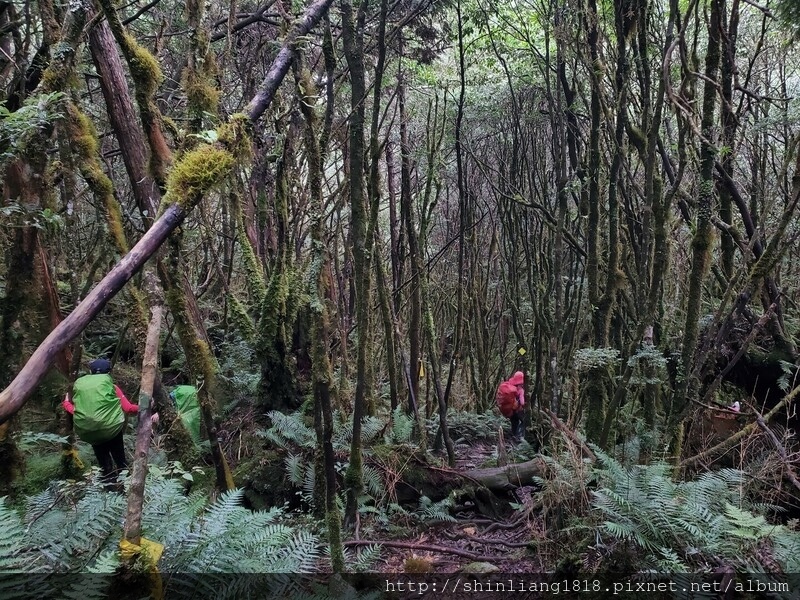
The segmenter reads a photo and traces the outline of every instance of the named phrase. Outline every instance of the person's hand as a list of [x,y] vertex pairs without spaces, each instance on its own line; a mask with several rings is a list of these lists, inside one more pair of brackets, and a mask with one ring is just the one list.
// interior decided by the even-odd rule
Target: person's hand
[[159,422],[159,414],[157,413],[153,413],[151,416],[151,424],[154,426],[158,424]]

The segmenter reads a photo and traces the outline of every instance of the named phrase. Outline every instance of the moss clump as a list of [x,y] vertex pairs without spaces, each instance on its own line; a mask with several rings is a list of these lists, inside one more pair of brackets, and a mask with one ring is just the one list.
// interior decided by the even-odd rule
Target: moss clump
[[98,156],[99,144],[94,126],[90,119],[82,112],[70,103],[67,108],[67,112],[71,122],[70,135],[75,151],[83,158],[94,157]]
[[221,182],[230,171],[235,162],[235,157],[231,152],[213,145],[205,144],[185,154],[175,165],[169,174],[167,180],[167,196],[174,202],[178,202],[186,206],[192,206],[210,189]]
[[124,37],[125,48],[132,76],[135,81],[138,91],[148,98],[155,94],[164,77],[159,64],[155,57],[147,50],[136,42],[133,37],[125,32]]
[[228,304],[230,311],[230,318],[232,323],[247,341],[251,341],[255,338],[256,332],[254,324],[245,307],[233,294],[228,294]]
[[220,91],[210,84],[208,80],[194,71],[187,69],[184,73],[182,84],[186,94],[189,105],[192,111],[201,114],[205,112],[210,113],[216,113],[220,95]]
[[240,158],[247,158],[251,156],[251,141],[249,133],[252,123],[249,117],[243,113],[236,113],[229,118],[228,122],[220,126],[217,131],[219,141],[231,152]]

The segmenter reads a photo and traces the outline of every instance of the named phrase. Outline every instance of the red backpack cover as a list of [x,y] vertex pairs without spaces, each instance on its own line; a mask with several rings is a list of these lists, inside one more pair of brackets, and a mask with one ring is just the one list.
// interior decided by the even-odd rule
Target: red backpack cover
[[507,381],[503,381],[499,386],[496,395],[496,403],[502,415],[509,418],[518,408],[517,395],[517,387],[513,384]]

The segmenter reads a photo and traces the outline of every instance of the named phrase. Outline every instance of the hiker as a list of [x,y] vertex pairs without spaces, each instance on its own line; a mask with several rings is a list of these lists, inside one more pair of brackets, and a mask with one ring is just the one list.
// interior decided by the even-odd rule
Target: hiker
[[201,440],[200,425],[201,419],[197,388],[191,385],[179,385],[172,390],[169,395],[171,399],[175,402],[176,408],[183,424],[193,440],[195,445],[199,445]]
[[524,383],[524,373],[518,370],[511,378],[501,383],[497,390],[496,399],[496,403],[502,415],[510,419],[511,427],[511,434],[512,438],[521,439],[524,435],[524,420],[523,422],[525,400]]
[[[68,392],[61,404],[66,411],[73,415],[73,424],[75,432],[81,440],[91,445],[103,474],[102,480],[106,484],[112,484],[119,472],[127,468],[123,439],[123,432],[125,420],[124,413],[134,414],[138,412],[138,405],[130,403],[120,388],[114,384],[110,375],[111,363],[106,359],[96,359],[89,364],[90,374],[82,376],[74,382],[72,397]],[[157,415],[153,415],[153,421],[157,423]]]

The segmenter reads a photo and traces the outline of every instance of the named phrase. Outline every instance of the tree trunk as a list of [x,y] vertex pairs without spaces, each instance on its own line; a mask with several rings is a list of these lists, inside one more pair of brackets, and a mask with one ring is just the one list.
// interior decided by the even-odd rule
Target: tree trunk
[[310,299],[312,350],[312,377],[315,406],[315,427],[317,431],[317,443],[322,451],[322,466],[324,470],[324,497],[325,515],[333,572],[338,573],[344,569],[344,557],[341,542],[341,517],[338,505],[336,463],[332,441],[333,431],[333,418],[331,397],[333,381],[329,351],[330,330],[328,310],[330,290],[329,269],[330,255],[324,242],[324,210],[322,186],[322,160],[315,127],[316,119],[312,106],[312,83],[308,72],[296,75],[298,82],[304,84],[297,89],[305,90],[307,95],[300,98],[301,110],[306,121],[305,138],[309,169],[310,207],[312,218],[312,232],[313,263],[315,270],[310,278]]
[[364,138],[365,100],[366,92],[364,66],[363,41],[365,3],[359,6],[357,20],[354,21],[353,8],[350,0],[341,0],[343,49],[350,73],[351,91],[351,110],[349,122],[349,178],[351,221],[351,232],[353,251],[357,335],[358,339],[356,385],[352,416],[353,426],[350,461],[345,478],[347,488],[346,523],[351,526],[355,525],[359,498],[363,489],[361,434],[362,420],[366,414],[367,402],[367,362],[369,338],[370,278],[370,261],[367,238],[368,217],[363,186],[365,157]]
[[145,483],[148,467],[148,455],[152,431],[152,415],[154,411],[154,386],[158,371],[160,337],[163,314],[163,300],[157,297],[160,292],[154,275],[148,271],[145,276],[151,298],[151,319],[148,328],[142,365],[141,383],[138,404],[138,424],[131,481],[128,493],[128,500],[124,531],[124,539],[136,545],[141,543],[141,525]]
[[681,355],[681,373],[673,393],[667,433],[672,436],[672,455],[679,457],[681,449],[679,443],[682,438],[681,423],[685,416],[685,412],[695,388],[692,376],[693,360],[697,346],[704,284],[709,271],[713,240],[712,219],[714,196],[713,172],[716,149],[713,144],[714,116],[717,92],[717,76],[720,53],[720,25],[721,3],[725,0],[711,0],[708,34],[709,38],[706,57],[701,129],[702,133],[699,191],[695,233],[692,242],[692,262]]

